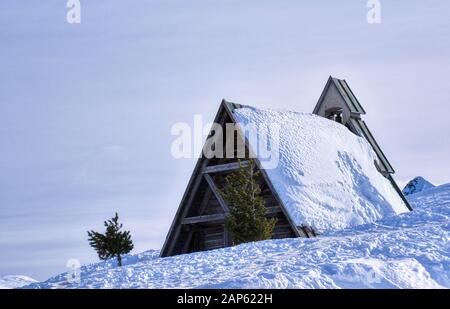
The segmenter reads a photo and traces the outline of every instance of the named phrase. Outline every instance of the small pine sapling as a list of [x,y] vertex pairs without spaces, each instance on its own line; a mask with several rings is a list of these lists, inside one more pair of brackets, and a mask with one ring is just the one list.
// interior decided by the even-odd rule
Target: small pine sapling
[[118,266],[122,266],[122,260],[121,255],[129,253],[134,247],[131,238],[130,231],[120,231],[123,225],[118,222],[119,218],[116,211],[114,218],[104,221],[104,226],[106,227],[106,231],[104,235],[100,233],[92,230],[87,232],[89,237],[88,239],[89,243],[97,252],[98,256],[101,260],[105,260],[116,256],[118,262]]

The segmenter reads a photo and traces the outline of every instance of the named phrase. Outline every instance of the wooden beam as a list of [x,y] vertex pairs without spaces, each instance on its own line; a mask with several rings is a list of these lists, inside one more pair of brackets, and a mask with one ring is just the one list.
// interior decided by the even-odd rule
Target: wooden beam
[[209,187],[207,188],[201,203],[197,214],[200,215],[202,215],[205,211],[212,194],[211,188],[210,190]]
[[231,244],[230,234],[225,226],[224,225],[223,241],[223,245],[226,247],[230,246]]
[[220,205],[226,214],[230,213],[229,212],[229,209],[227,205],[223,199],[211,176],[208,174],[204,174],[205,179],[207,182],[211,190],[218,201]]
[[[222,164],[209,166],[205,167],[202,172],[206,174],[210,173],[214,173],[227,171],[231,171],[236,170],[240,168],[239,162],[234,162],[232,163]],[[241,165],[244,167],[246,167],[249,163],[249,161],[241,161]]]
[[191,217],[187,217],[182,220],[182,224],[190,224],[205,223],[209,222],[222,221],[226,219],[227,215],[227,214],[222,213],[220,214],[216,214],[206,215]]
[[267,214],[272,214],[282,212],[282,211],[281,207],[277,206],[273,207],[267,207]]
[[194,233],[193,230],[189,230],[187,238],[184,244],[182,249],[182,253],[186,253],[188,251],[190,243],[191,243],[192,239]]
[[[227,214],[223,213],[219,214],[203,215],[191,217],[187,217],[182,220],[182,225],[190,224],[203,223],[207,222],[220,221],[226,220]],[[281,208],[277,206],[278,207],[268,207],[267,210],[267,214],[272,214],[282,212]]]

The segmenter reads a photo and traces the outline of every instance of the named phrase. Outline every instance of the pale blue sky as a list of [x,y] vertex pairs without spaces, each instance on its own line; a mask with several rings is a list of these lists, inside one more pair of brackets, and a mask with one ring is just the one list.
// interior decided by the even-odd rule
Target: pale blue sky
[[161,246],[195,162],[191,160],[174,160],[170,155],[171,127],[176,121],[192,122],[194,114],[201,114],[211,121],[222,98],[245,104],[311,112],[329,75],[346,79],[368,113],[365,119],[396,170],[396,180],[405,181],[419,174],[436,183],[444,183],[450,180],[449,109],[450,41],[450,1],[382,1],[382,23],[374,25],[366,22],[366,0],[320,1],[206,0],[190,1],[82,0],[81,25],[71,25],[66,22],[65,0],[42,1],[2,0],[0,4],[0,177],[0,275],[22,274],[41,279],[65,270],[66,260],[77,257],[83,263],[96,261],[96,255],[87,244],[85,230],[101,227],[102,221],[118,210],[126,227],[131,229],[137,252]]

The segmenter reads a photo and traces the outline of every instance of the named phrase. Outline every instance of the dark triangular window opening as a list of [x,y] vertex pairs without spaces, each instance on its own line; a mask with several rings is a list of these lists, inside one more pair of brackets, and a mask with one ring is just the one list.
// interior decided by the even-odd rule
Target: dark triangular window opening
[[325,115],[325,117],[333,121],[335,121],[342,124],[343,122],[343,112],[342,108],[334,108],[326,110]]

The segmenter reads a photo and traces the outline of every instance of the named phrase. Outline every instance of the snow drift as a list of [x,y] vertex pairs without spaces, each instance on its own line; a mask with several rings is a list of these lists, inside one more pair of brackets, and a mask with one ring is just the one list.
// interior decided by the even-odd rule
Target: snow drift
[[26,276],[20,275],[7,275],[0,277],[0,289],[11,289],[20,287],[31,284],[32,283],[37,282],[37,281],[33,279]]
[[116,267],[114,260],[106,261],[81,267],[80,281],[67,280],[67,274],[61,274],[41,283],[30,284],[27,288],[437,288],[450,288],[450,183],[411,196],[409,200],[414,207],[414,211],[391,217],[372,223],[308,239],[302,238],[271,240],[245,244],[233,247],[164,258],[158,258],[159,252],[155,250],[124,257],[124,267]]
[[[366,140],[350,132],[345,126],[316,115],[288,111],[266,110],[247,107],[234,110],[238,123],[242,125],[255,153],[259,143],[268,139],[267,144],[274,149],[279,149],[279,163],[277,167],[266,169],[267,174],[296,226],[306,224],[312,226],[320,233],[329,230],[335,230],[372,222],[386,216],[409,211],[391,183],[378,172],[374,163],[377,157],[370,145]],[[271,127],[279,127],[279,137],[269,132]],[[269,165],[257,154],[264,168]]]

